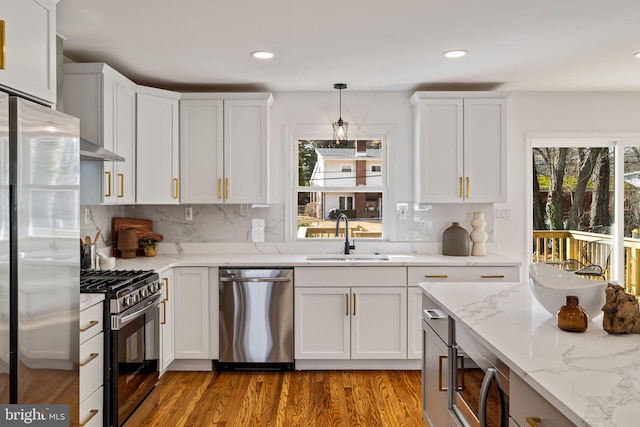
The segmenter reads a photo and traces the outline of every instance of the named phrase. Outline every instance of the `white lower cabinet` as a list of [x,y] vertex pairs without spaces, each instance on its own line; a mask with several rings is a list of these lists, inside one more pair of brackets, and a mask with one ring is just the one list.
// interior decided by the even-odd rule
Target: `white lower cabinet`
[[[296,270],[297,285],[303,285],[296,288],[294,305],[295,317],[295,359],[407,359],[407,286],[390,286],[396,283],[404,285],[406,279],[401,270],[381,270],[383,279],[375,275],[376,267],[369,274],[367,268],[354,267],[344,271],[340,268],[326,269],[315,271],[315,268]],[[339,282],[338,276],[345,280],[352,279],[356,282],[364,283],[368,281],[375,286],[341,287],[322,286],[306,287],[305,285],[319,280],[334,283]],[[380,286],[386,282],[387,286]]]
[[175,358],[174,333],[174,287],[173,270],[170,269],[160,274],[160,280],[164,293],[161,301],[160,344],[160,376],[164,373]]
[[558,410],[532,388],[518,375],[511,371],[509,382],[509,410],[511,418],[520,426],[536,425],[542,427],[572,427],[576,425],[569,420]]
[[80,315],[80,345],[79,356],[80,366],[79,370],[80,382],[80,411],[79,416],[80,424],[86,427],[93,426],[102,426],[104,409],[103,396],[104,354],[103,311],[103,301],[81,310]]
[[417,359],[421,358],[422,338],[421,317],[422,310],[421,305],[421,290],[417,287],[420,282],[518,282],[520,275],[520,267],[508,265],[496,266],[423,266],[407,267],[408,303],[408,358]]
[[407,289],[407,359],[420,359],[422,354],[422,330],[421,326],[422,316],[422,291],[419,287],[413,286],[409,286]]
[[205,267],[181,267],[173,269],[174,281],[174,331],[175,359],[210,359],[210,301],[209,268]]

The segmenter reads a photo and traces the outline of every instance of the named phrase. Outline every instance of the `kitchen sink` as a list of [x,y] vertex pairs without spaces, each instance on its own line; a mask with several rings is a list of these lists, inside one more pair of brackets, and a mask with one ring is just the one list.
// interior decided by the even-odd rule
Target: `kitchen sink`
[[307,261],[320,262],[334,262],[338,261],[353,262],[370,262],[385,261],[389,261],[389,257],[387,255],[373,254],[348,254],[343,255],[316,255],[307,257]]

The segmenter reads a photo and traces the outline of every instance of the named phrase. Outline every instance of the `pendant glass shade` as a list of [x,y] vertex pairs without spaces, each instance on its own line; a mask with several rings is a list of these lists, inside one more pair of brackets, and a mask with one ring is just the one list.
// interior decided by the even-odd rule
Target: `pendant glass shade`
[[340,89],[340,115],[339,120],[333,123],[333,133],[334,141],[338,144],[343,141],[347,141],[348,137],[348,129],[349,123],[344,121],[341,116],[341,93],[342,89],[346,89],[347,85],[343,83],[334,83],[334,89]]

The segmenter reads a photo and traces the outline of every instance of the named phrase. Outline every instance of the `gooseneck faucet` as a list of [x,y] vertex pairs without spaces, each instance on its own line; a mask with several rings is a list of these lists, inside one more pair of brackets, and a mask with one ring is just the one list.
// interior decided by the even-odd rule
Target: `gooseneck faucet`
[[345,237],[344,250],[344,254],[350,254],[350,249],[355,249],[355,245],[349,243],[349,225],[347,216],[343,213],[340,213],[337,218],[336,223],[336,230],[335,235],[339,237],[339,228],[340,220],[344,218],[345,224]]

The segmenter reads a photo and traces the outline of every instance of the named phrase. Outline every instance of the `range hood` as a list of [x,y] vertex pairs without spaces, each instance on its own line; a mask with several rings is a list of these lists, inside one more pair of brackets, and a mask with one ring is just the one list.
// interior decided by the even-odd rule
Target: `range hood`
[[83,138],[80,138],[80,160],[103,161],[117,161],[122,162],[126,160],[123,157],[118,155]]

